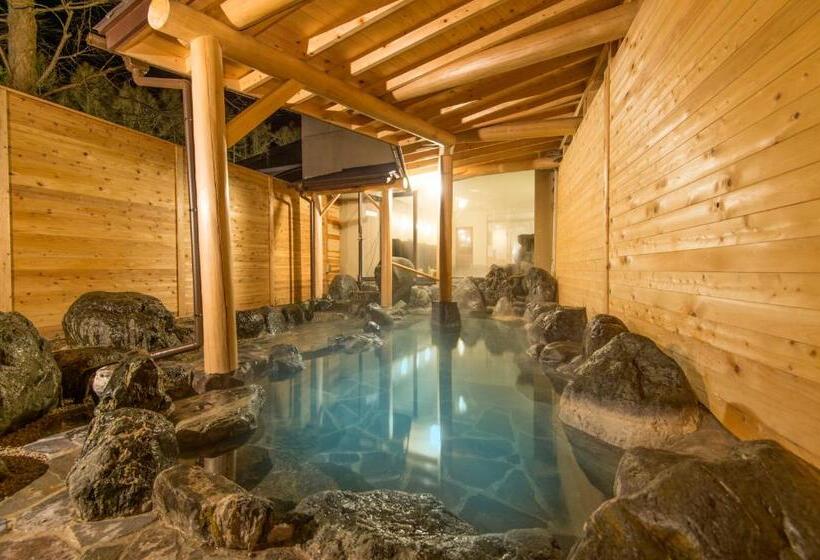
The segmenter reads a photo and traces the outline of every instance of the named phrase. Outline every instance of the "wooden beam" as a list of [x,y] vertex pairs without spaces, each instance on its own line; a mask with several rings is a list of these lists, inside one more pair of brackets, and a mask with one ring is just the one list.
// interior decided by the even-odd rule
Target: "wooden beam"
[[381,270],[380,295],[382,307],[389,307],[393,305],[393,297],[392,266],[393,260],[391,228],[391,218],[393,202],[392,192],[389,188],[385,188],[382,192],[380,208],[380,254]]
[[494,7],[500,4],[506,0],[471,0],[465,4],[443,14],[426,24],[411,30],[394,40],[354,60],[350,65],[350,75],[358,75],[446,31],[451,27]]
[[457,180],[473,177],[533,170],[557,169],[559,163],[547,158],[538,158],[529,160],[523,160],[458,167],[455,171],[455,176]]
[[440,219],[439,240],[439,262],[440,302],[452,302],[453,274],[452,236],[453,220],[453,146],[440,147],[439,158],[439,167],[441,179]]
[[616,7],[514,40],[458,60],[427,74],[424,79],[414,81],[393,91],[394,98],[401,101],[441,91],[448,88],[474,82],[490,76],[524,67],[621,38],[625,35],[638,10],[640,2],[633,2]]
[[457,143],[473,143],[488,142],[511,141],[519,139],[544,138],[574,134],[582,119],[578,117],[547,119],[529,121],[522,121],[479,128],[457,134]]
[[313,56],[327,49],[389,16],[400,9],[414,1],[415,0],[395,0],[387,5],[377,8],[309,39],[306,54],[309,56]]
[[284,105],[288,99],[301,89],[302,85],[293,80],[289,80],[270,93],[259,99],[228,122],[226,129],[226,141],[229,148],[238,142]]
[[197,197],[200,203],[198,212],[199,248],[201,267],[201,290],[204,324],[203,341],[205,373],[224,374],[234,372],[238,366],[237,337],[235,319],[232,270],[228,169],[225,135],[224,94],[222,55],[220,45],[214,37],[204,36],[191,40],[190,49]]
[[375,199],[369,192],[364,192],[366,198],[377,210],[381,210],[381,206],[380,202]]
[[243,29],[252,25],[272,15],[284,10],[302,0],[225,0],[220,7],[228,22],[238,29]]
[[438,128],[420,118],[409,114],[371,95],[364,93],[358,88],[331,76],[299,59],[267,45],[261,41],[242,33],[217,20],[173,0],[152,0],[148,15],[148,22],[153,29],[187,42],[202,36],[214,36],[222,46],[226,57],[271,75],[299,81],[307,89],[318,95],[345,105],[362,114],[418,136],[442,144],[452,144],[455,140],[454,135]]
[[13,311],[12,227],[11,204],[11,194],[9,126],[8,90],[0,87],[0,311],[8,312]]
[[324,288],[324,274],[325,270],[323,220],[321,210],[323,196],[317,194],[312,197],[311,211],[313,212],[313,239],[312,248],[313,252],[312,256],[313,260],[313,275],[311,279],[311,296],[315,298],[319,298],[323,296]]
[[332,207],[342,194],[338,193],[333,196],[333,197],[328,203],[325,207],[320,210],[320,217],[323,217],[326,212]]
[[[492,119],[481,121],[479,126],[490,126],[519,120],[550,116],[553,117],[574,117],[573,107],[581,98],[581,94],[575,94],[564,97],[523,110],[508,114]],[[473,123],[477,126],[480,123]],[[543,114],[548,112],[548,116]]]
[[434,281],[438,281],[438,278],[435,276],[397,262],[393,262],[393,266],[407,271],[412,272],[417,275]]
[[440,56],[423,64],[418,65],[407,71],[386,81],[386,91],[392,91],[452,62],[484,50],[521,35],[530,29],[542,25],[563,14],[587,4],[591,0],[563,0],[555,4],[514,22],[490,33],[484,34],[479,38],[460,47],[448,51]]

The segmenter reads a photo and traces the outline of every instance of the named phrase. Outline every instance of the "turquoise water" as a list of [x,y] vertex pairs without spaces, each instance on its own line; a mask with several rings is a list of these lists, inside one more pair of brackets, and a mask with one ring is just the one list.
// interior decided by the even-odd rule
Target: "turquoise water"
[[[526,345],[522,327],[489,320],[465,319],[459,338],[441,340],[433,336],[428,320],[421,320],[388,334],[383,348],[359,354],[337,354],[306,358],[306,370],[292,379],[269,383],[262,429],[251,445],[287,453],[305,465],[318,465],[333,473],[340,486],[354,491],[369,487],[431,493],[440,498],[447,507],[486,533],[518,528],[546,527],[561,535],[578,535],[584,519],[606,497],[585,477],[555,411],[558,399],[549,381],[525,355]],[[256,481],[264,476],[266,466],[265,462],[236,460],[237,478]]]

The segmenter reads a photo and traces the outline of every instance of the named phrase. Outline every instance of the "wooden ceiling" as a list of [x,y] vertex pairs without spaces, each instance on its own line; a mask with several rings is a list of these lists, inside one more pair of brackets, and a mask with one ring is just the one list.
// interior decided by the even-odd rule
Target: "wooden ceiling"
[[[478,169],[548,168],[550,158],[560,158],[562,146],[601,75],[616,42],[622,36],[637,7],[612,0],[183,0],[179,2],[304,63],[386,102],[457,139],[454,155],[455,175],[475,174]],[[228,88],[259,98],[278,90],[289,93],[286,108],[401,146],[410,172],[435,169],[438,146],[429,140],[376,119],[303,88],[299,91],[298,76],[275,76],[228,58],[231,54],[226,50],[225,77]],[[177,39],[153,29],[146,23],[150,0],[127,0],[110,16],[124,21],[122,33],[106,35],[108,49],[176,73],[187,74],[187,48]],[[515,136],[518,123],[530,126],[524,135]]]

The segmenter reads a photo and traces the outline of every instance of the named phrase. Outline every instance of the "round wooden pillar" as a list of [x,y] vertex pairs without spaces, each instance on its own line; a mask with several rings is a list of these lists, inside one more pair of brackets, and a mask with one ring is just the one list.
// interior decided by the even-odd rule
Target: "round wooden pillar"
[[190,54],[195,152],[195,166],[197,186],[203,317],[204,328],[203,337],[205,373],[220,374],[234,372],[238,366],[238,357],[232,274],[231,235],[230,228],[228,167],[226,147],[222,50],[215,37],[203,36],[190,41]]

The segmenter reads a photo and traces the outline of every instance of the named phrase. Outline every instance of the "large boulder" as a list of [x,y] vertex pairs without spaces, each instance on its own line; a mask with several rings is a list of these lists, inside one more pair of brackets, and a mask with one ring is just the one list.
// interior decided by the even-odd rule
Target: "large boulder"
[[68,344],[72,346],[108,346],[123,350],[140,349],[151,351],[179,345],[180,341],[175,330],[174,317],[158,298],[144,294],[132,292],[107,292],[97,291],[83,294],[70,306],[63,319],[63,328]]
[[299,538],[300,532],[307,524],[310,518],[289,512],[291,504],[281,501],[267,499],[251,494],[235,483],[221,475],[210,473],[197,466],[179,465],[163,471],[156,479],[153,490],[153,502],[163,521],[188,536],[208,545],[249,551],[275,545],[288,544]]
[[115,367],[101,395],[100,401],[97,407],[96,412],[108,412],[121,408],[140,408],[162,412],[168,409],[171,405],[171,399],[163,390],[160,380],[161,376],[159,367],[153,359],[147,353],[135,351],[126,355],[120,363]]
[[178,456],[178,449],[173,425],[161,415],[148,410],[129,408],[124,408],[97,415],[91,422],[90,429],[79,457],[69,473],[67,483],[69,495],[82,519],[93,520],[144,513],[151,509],[151,494],[154,481],[158,473],[175,464]]
[[430,306],[432,301],[431,292],[429,286],[413,286],[411,289],[410,299],[408,303],[409,307],[424,308]]
[[393,315],[387,310],[383,308],[377,303],[371,303],[366,305],[365,310],[366,318],[370,321],[375,323],[381,327],[392,327],[395,321]]
[[558,305],[542,313],[527,327],[527,333],[531,344],[541,343],[546,344],[559,341],[571,341],[581,343],[583,338],[584,329],[586,325],[586,310],[582,307],[570,307]]
[[[394,304],[401,300],[406,303],[410,301],[411,289],[415,282],[415,273],[402,267],[392,266],[392,303]],[[393,257],[392,262],[402,265],[411,269],[415,269],[414,263],[408,259],[401,257]],[[374,272],[377,286],[381,286],[381,261],[376,266]]]
[[196,454],[214,455],[206,449],[213,447],[222,453],[241,444],[257,429],[259,416],[264,402],[264,390],[259,385],[246,385],[228,389],[211,391],[176,401],[173,409],[168,418],[175,426],[175,432],[181,452],[186,455]]
[[462,313],[472,316],[485,316],[487,313],[487,304],[477,278],[465,277],[456,285],[453,294],[453,299],[457,304]]
[[340,274],[342,273],[336,275],[330,283],[328,290],[330,296],[334,302],[349,302],[358,290],[358,284],[355,278],[347,274]]
[[109,347],[82,347],[80,348],[67,348],[53,353],[54,358],[61,372],[63,398],[72,400],[76,402],[82,402],[89,393],[91,380],[98,369],[105,366],[117,363],[125,356],[122,351]]
[[603,558],[616,558],[628,560],[683,559],[702,560],[769,559],[820,559],[820,472],[772,441],[754,441],[739,444],[728,452],[711,458],[638,448],[627,452],[618,468],[618,478],[624,478],[637,471],[642,475],[634,482],[620,485],[620,494],[597,509],[585,524],[583,534],[569,555],[571,560],[597,560]]
[[525,274],[523,282],[526,293],[527,302],[552,302],[556,301],[557,293],[557,282],[546,270],[536,267],[530,267]]
[[697,429],[702,418],[697,398],[680,367],[648,338],[631,333],[622,333],[585,360],[561,396],[559,416],[564,423],[619,447],[632,447],[637,446],[662,447]]
[[493,264],[484,279],[483,292],[485,301],[488,306],[495,306],[500,298],[504,297],[511,298],[512,294],[509,289],[509,279],[511,275],[509,267],[503,267]]
[[589,357],[596,351],[605,345],[613,338],[619,334],[630,331],[625,324],[618,318],[614,316],[605,314],[597,314],[587,324],[583,336],[583,352],[585,357]]
[[15,312],[0,312],[0,434],[41,416],[59,403],[61,390],[61,376],[60,371],[52,355],[47,341],[41,337],[32,323],[24,316]]
[[331,560],[361,559],[380,560],[402,559],[407,560],[557,560],[560,556],[558,547],[546,531],[512,531],[506,534],[479,535],[475,528],[446,510],[439,500],[428,494],[410,494],[398,491],[378,490],[358,493],[338,491],[329,491],[311,495],[300,502],[295,510],[313,518],[317,530],[303,547],[310,557]]
[[538,355],[539,361],[543,366],[554,368],[570,362],[575,358],[581,354],[582,350],[581,344],[574,341],[562,340],[545,344]]

